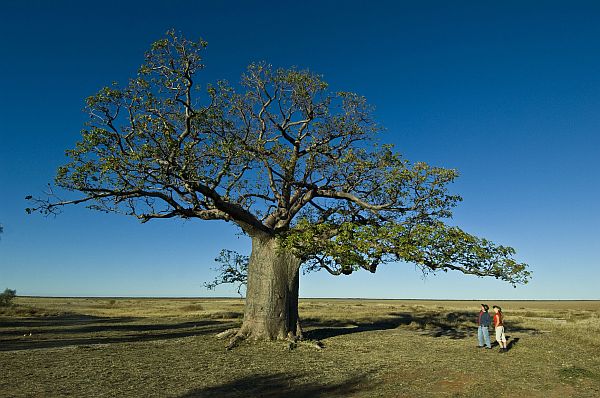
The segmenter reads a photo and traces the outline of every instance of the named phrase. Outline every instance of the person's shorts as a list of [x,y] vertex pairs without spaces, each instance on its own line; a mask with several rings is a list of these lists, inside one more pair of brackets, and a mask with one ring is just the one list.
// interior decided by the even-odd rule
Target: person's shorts
[[499,326],[495,328],[496,338],[497,341],[506,341],[506,339],[504,331],[504,326]]

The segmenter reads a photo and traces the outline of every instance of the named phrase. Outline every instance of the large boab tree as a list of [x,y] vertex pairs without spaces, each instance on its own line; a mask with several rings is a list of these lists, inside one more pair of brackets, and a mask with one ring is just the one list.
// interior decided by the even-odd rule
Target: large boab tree
[[479,276],[492,276],[514,284],[526,282],[529,275],[526,265],[513,260],[514,250],[474,236],[444,222],[461,197],[449,194],[446,186],[457,177],[457,171],[406,161],[388,145],[379,145],[376,140],[380,127],[374,122],[371,109],[363,97],[350,92],[330,92],[321,77],[303,69],[273,69],[265,64],[251,64],[236,87],[223,82],[202,87],[195,80],[203,68],[202,53],[207,43],[190,41],[172,31],[151,46],[137,76],[122,87],[113,85],[86,99],[90,118],[75,148],[67,151],[69,162],[58,169],[55,184],[63,190],[81,193],[75,199],[60,199],[51,191],[48,197],[31,199],[35,205],[26,210],[52,213],[69,204],[85,204],[92,209],[126,214],[142,220],[173,218],[220,220],[234,223],[253,240],[247,275],[246,305],[243,323],[234,339],[248,338],[263,339],[297,338],[300,334],[298,311],[299,270],[303,266],[310,270],[323,269],[334,275],[349,274],[361,268],[374,273],[380,263],[410,261],[426,271],[454,270]]

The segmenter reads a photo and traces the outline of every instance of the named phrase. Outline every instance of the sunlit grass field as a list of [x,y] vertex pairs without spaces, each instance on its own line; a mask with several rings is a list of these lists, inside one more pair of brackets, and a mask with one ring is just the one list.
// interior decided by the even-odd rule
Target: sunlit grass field
[[232,351],[225,351],[226,342],[215,338],[217,333],[240,324],[243,311],[242,299],[44,298],[18,297],[14,308],[0,310],[0,396],[9,397],[351,397],[600,397],[600,301],[488,301],[504,308],[509,347],[508,353],[477,348],[476,323],[479,302],[460,301],[301,299],[300,310],[307,340],[321,340],[324,350],[303,344],[291,350],[286,342],[245,342]]

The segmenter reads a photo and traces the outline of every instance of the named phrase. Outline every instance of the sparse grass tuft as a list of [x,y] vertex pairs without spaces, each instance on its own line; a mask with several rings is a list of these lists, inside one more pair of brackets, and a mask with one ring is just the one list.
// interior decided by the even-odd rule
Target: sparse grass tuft
[[204,311],[205,308],[200,304],[189,304],[191,305],[186,305],[179,308],[181,311],[186,312],[195,312]]
[[586,369],[574,366],[563,368],[559,370],[559,375],[561,378],[563,380],[570,383],[575,383],[584,379],[588,379],[600,381],[600,375],[597,374]]
[[213,312],[205,314],[201,314],[199,318],[218,319],[240,319],[243,317],[243,313],[241,312],[227,311],[215,311],[217,312]]

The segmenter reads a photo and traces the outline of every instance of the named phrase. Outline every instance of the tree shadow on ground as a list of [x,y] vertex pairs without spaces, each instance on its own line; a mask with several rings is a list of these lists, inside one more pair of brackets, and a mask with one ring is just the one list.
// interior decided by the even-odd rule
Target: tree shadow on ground
[[46,326],[53,327],[108,323],[117,323],[130,322],[139,318],[131,317],[102,317],[72,313],[65,313],[67,314],[43,316],[19,317],[12,317],[0,318],[0,328],[37,327],[42,327]]
[[[0,322],[0,336],[7,335],[14,335],[16,327],[21,331],[27,331],[34,330],[39,334],[68,334],[91,333],[114,332],[142,332],[181,329],[217,324],[222,322],[210,320],[201,320],[178,323],[146,323],[142,324],[138,323],[130,323],[144,318],[101,318],[80,320],[74,317],[69,322],[64,319],[56,319],[56,324],[47,318],[37,322],[31,318],[21,321],[13,321],[7,324]],[[86,326],[78,326],[82,324]]]
[[[312,318],[303,320],[303,325],[308,326],[305,335],[308,339],[320,340],[348,334],[402,328],[415,331],[431,337],[446,337],[452,339],[463,339],[476,335],[476,324],[477,314],[473,312],[463,311],[431,313],[418,314],[398,312],[389,313],[386,317],[372,322],[354,323],[333,320],[323,321]],[[509,324],[511,332],[537,333],[537,329],[525,327],[518,322],[513,322]]]
[[374,388],[375,384],[373,381],[368,381],[366,375],[359,375],[337,383],[330,382],[323,384],[316,381],[306,382],[301,376],[292,374],[276,373],[278,374],[254,375],[247,376],[216,386],[195,389],[179,397],[182,398],[234,398],[241,397],[246,398],[250,397],[271,398],[283,397],[290,398],[300,398],[311,397],[315,398],[328,397],[344,397]]
[[6,322],[0,322],[0,351],[26,350],[44,348],[58,348],[72,346],[84,346],[99,344],[138,342],[180,338],[221,332],[238,324],[238,322],[232,322],[212,320],[201,320],[181,322],[143,323],[134,323],[143,320],[139,318],[107,317],[95,317],[84,315],[70,314],[63,316],[56,316],[18,319],[11,319]]

